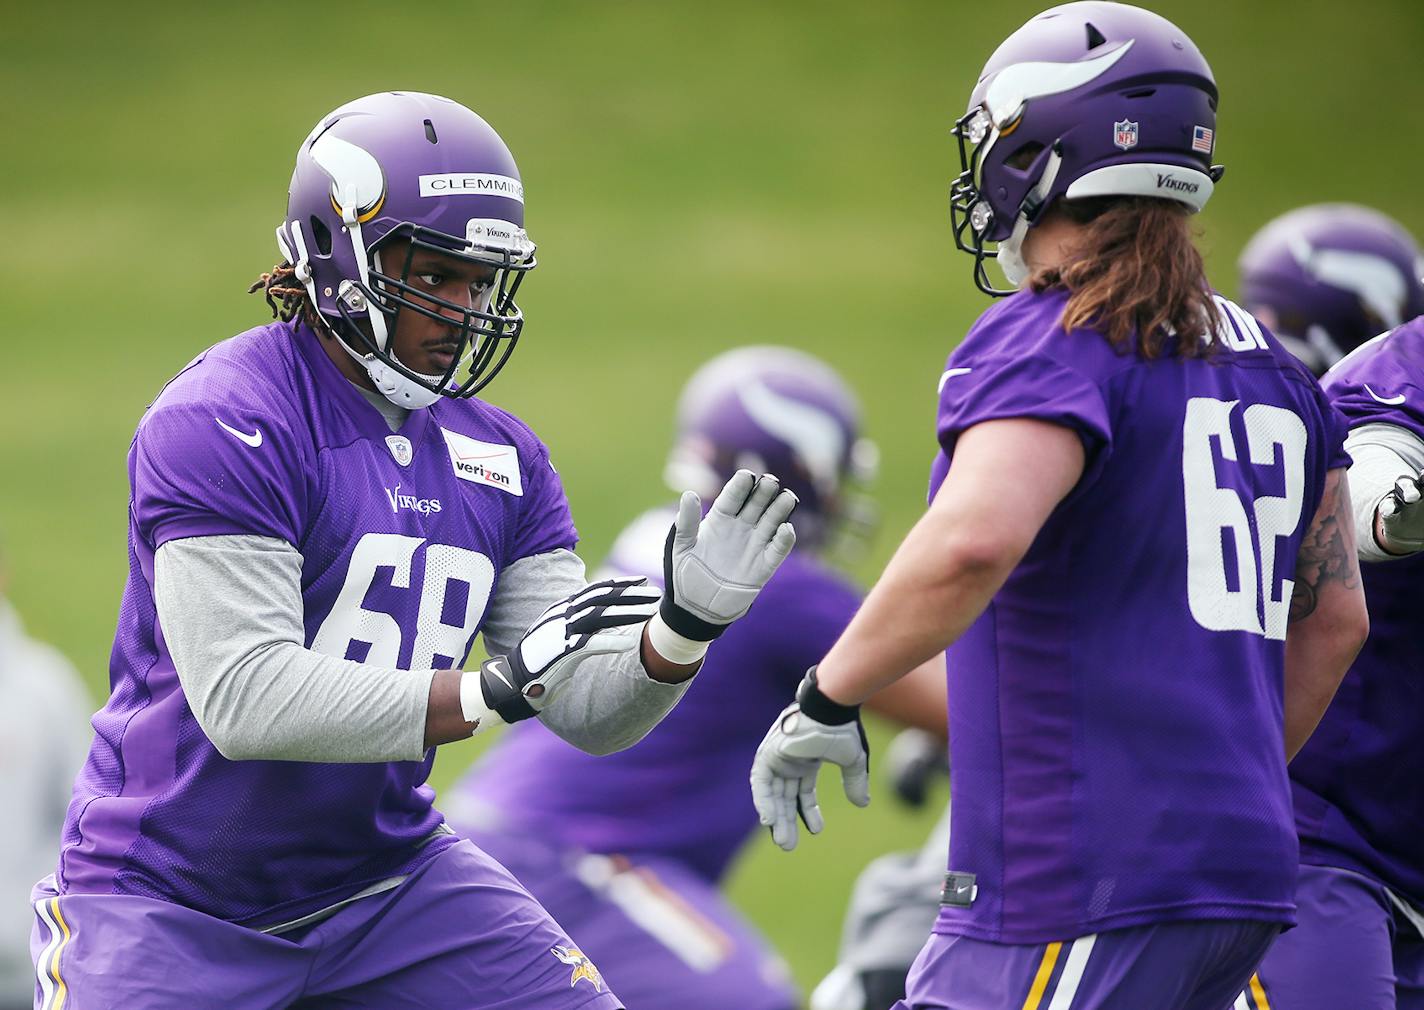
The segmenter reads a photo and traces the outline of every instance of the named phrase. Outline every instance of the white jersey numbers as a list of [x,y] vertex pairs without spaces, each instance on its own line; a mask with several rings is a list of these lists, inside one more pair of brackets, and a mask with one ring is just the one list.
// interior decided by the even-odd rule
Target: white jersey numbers
[[1216,342],[1223,344],[1235,351],[1265,350],[1268,346],[1258,323],[1250,314],[1228,299],[1215,294],[1214,299],[1221,313],[1222,323],[1215,335]]
[[[1246,406],[1240,417],[1246,433],[1247,459],[1240,458],[1230,422],[1240,403],[1199,396],[1188,401],[1183,430],[1183,466],[1187,555],[1187,594],[1191,616],[1201,627],[1214,631],[1244,631],[1284,640],[1294,580],[1276,578],[1279,541],[1294,534],[1302,517],[1307,429],[1300,417],[1289,409],[1259,403]],[[1283,495],[1260,495],[1246,502],[1241,489],[1254,485],[1245,472],[1248,467],[1281,467],[1284,478]],[[1217,452],[1224,463],[1220,477],[1216,463]]]
[[[363,662],[390,667],[398,667],[404,634],[395,617],[385,611],[365,609],[367,594],[375,587],[379,568],[389,569],[392,590],[410,590],[414,557],[424,547],[424,571],[409,669],[430,669],[437,655],[461,663],[484,610],[493,586],[494,570],[489,557],[474,551],[442,544],[428,543],[423,538],[398,534],[366,533],[354,548],[341,592],[313,639],[312,650],[344,659],[353,641],[370,644]],[[453,581],[462,584],[464,599],[460,608],[458,595],[449,592]],[[455,615],[445,613],[453,601],[457,606]]]

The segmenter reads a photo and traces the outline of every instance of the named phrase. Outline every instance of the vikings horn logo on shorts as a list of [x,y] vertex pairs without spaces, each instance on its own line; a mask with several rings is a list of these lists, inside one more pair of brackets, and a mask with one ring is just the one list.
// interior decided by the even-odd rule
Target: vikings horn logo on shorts
[[568,947],[556,946],[551,949],[551,953],[564,963],[573,966],[570,982],[572,988],[579,980],[586,980],[593,984],[596,990],[601,992],[604,986],[601,974],[594,964],[576,947]]

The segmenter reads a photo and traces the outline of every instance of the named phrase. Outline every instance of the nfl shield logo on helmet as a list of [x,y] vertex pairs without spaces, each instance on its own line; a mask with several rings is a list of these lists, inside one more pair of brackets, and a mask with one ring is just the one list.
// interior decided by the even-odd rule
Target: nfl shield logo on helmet
[[386,443],[394,459],[400,466],[405,467],[409,465],[413,457],[413,446],[406,437],[398,435],[391,435],[386,437]]
[[1128,150],[1138,145],[1139,123],[1124,120],[1113,123],[1115,133],[1114,140],[1115,146],[1123,150]]

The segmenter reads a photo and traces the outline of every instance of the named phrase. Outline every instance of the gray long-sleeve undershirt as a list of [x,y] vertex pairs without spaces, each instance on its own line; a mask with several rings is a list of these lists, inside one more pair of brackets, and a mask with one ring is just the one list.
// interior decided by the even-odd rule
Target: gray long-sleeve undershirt
[[[332,762],[377,762],[421,759],[432,670],[401,671],[319,654],[304,647],[303,606],[300,587],[302,557],[293,546],[277,538],[237,535],[178,539],[162,545],[155,558],[154,595],[160,626],[186,697],[201,727],[222,754],[232,760],[257,759]],[[591,753],[609,753],[639,741],[678,701],[689,684],[668,685],[649,679],[637,651],[588,658],[539,717],[559,736]],[[572,551],[558,550],[518,560],[504,570],[483,622],[482,633],[491,656],[507,653],[544,609],[586,585],[583,562]]]
[[1391,555],[1380,548],[1374,536],[1374,520],[1379,501],[1391,491],[1400,477],[1418,475],[1424,468],[1424,442],[1409,429],[1385,423],[1371,423],[1352,429],[1344,446],[1353,459],[1348,472],[1359,556],[1362,560],[1375,562],[1397,560],[1397,555]]

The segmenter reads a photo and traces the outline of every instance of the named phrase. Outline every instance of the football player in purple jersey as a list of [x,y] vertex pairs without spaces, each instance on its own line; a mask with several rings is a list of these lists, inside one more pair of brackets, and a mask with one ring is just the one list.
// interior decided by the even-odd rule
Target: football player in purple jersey
[[1312,205],[1295,209],[1266,224],[1248,243],[1239,260],[1242,305],[1265,324],[1278,339],[1318,376],[1367,340],[1424,313],[1424,257],[1416,240],[1397,222],[1372,208],[1344,203]]
[[[130,451],[130,569],[111,661],[111,698],[93,720],[97,736],[73,790],[57,872],[33,892],[37,1006],[619,1008],[594,964],[503,867],[446,826],[425,783],[437,745],[532,716],[578,746],[599,754],[633,744],[684,694],[710,642],[742,615],[791,548],[793,496],[775,478],[738,470],[705,514],[696,494],[684,494],[664,542],[665,592],[632,577],[587,583],[566,498],[544,444],[512,414],[476,397],[506,362],[524,325],[514,294],[534,262],[518,168],[503,141],[481,117],[451,100],[407,91],[362,97],[324,117],[300,146],[278,242],[284,261],[259,284],[280,319],[209,347],[167,384],[140,423]],[[477,672],[460,670],[478,633],[492,658]]]
[[1246,312],[1210,290],[1190,225],[1222,174],[1212,163],[1218,93],[1207,62],[1183,31],[1148,10],[1099,1],[1057,7],[1029,21],[992,54],[957,125],[964,170],[952,190],[956,233],[981,287],[992,290],[986,260],[995,255],[1012,286],[972,327],[939,376],[938,441],[928,512],[909,534],[848,628],[769,730],[753,762],[752,791],[762,820],[785,849],[795,846],[798,811],[810,831],[822,829],[814,778],[823,761],[840,765],[851,801],[867,803],[867,757],[857,704],[946,646],[953,781],[949,867],[935,929],[912,969],[902,1007],[968,1010],[1227,1010],[1280,930],[1293,921],[1297,850],[1286,764],[1313,730],[1368,630],[1345,476],[1344,427],[1312,376]]
[[[797,497],[798,550],[766,585],[754,609],[722,638],[689,697],[640,743],[609,758],[593,759],[532,721],[514,728],[464,778],[446,804],[451,823],[513,871],[600,967],[608,982],[630,1006],[687,1010],[792,1010],[800,1001],[777,954],[721,895],[720,887],[737,853],[757,828],[757,815],[744,786],[749,756],[788,692],[843,631],[859,603],[860,594],[828,565],[824,556],[864,523],[860,490],[874,463],[874,445],[860,436],[860,407],[837,372],[808,353],[758,345],[726,352],[699,368],[679,398],[678,433],[666,472],[670,487],[716,488],[741,467],[775,472]],[[662,580],[663,543],[673,510],[659,507],[634,519],[615,542],[603,574]],[[944,677],[937,661],[867,703],[884,715],[945,733]]]
[[[1322,379],[1328,396],[1349,420],[1350,477],[1362,575],[1371,618],[1371,634],[1315,734],[1289,767],[1302,863],[1297,891],[1298,927],[1279,937],[1237,1005],[1248,1010],[1403,1010],[1424,1008],[1424,793],[1416,772],[1424,758],[1424,687],[1418,680],[1424,664],[1419,588],[1424,581],[1424,519],[1418,476],[1424,468],[1424,319],[1416,318],[1350,352]],[[1243,255],[1243,287],[1293,323],[1296,333],[1317,335],[1306,348],[1347,350],[1385,324],[1424,310],[1424,286],[1418,278],[1418,247],[1396,222],[1365,208],[1329,204],[1293,212],[1268,225]]]

